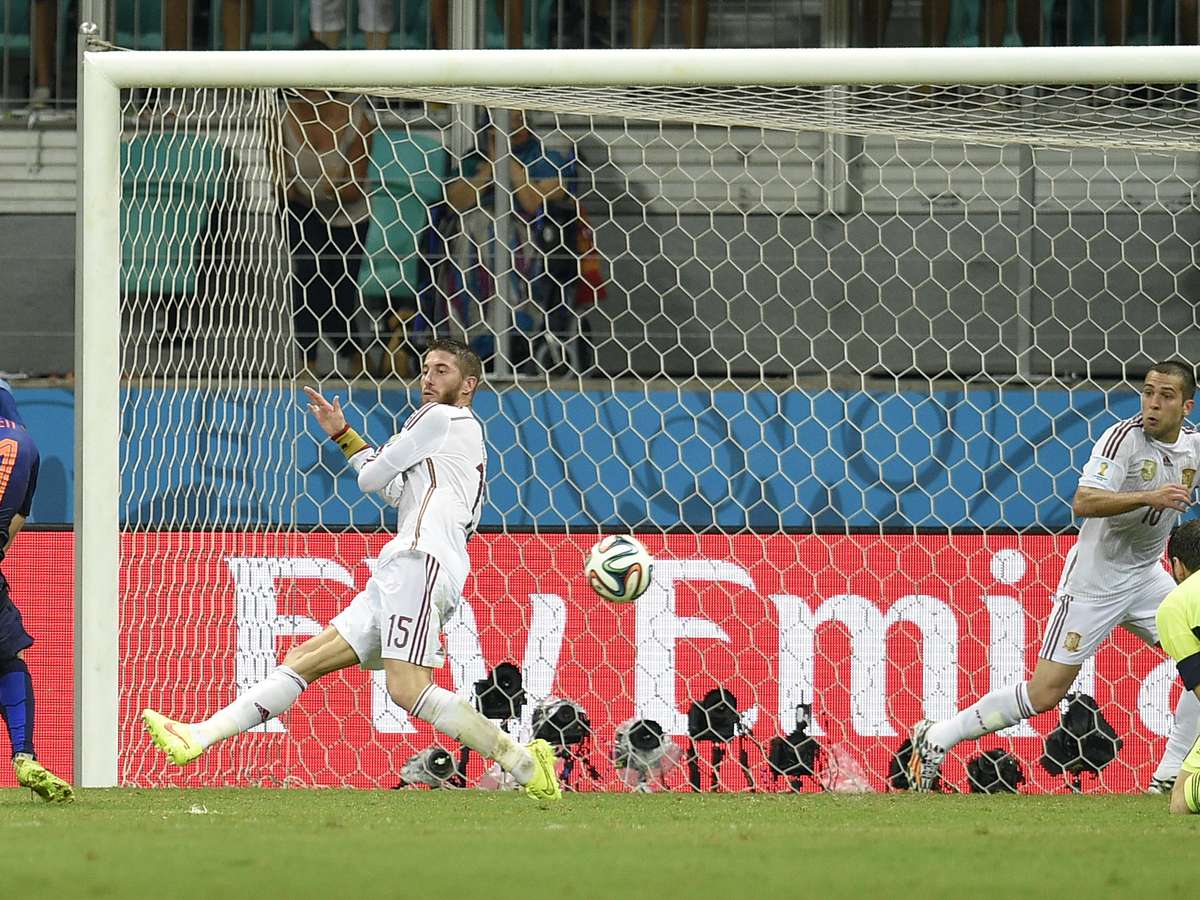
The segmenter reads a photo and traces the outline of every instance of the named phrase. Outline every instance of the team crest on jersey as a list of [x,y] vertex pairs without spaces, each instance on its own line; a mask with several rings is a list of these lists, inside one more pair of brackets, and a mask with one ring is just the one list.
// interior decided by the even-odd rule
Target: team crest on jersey
[[1185,468],[1182,472],[1182,483],[1189,489],[1193,487],[1194,479],[1197,470],[1193,468]]
[[1142,461],[1140,473],[1142,481],[1151,481],[1155,476],[1157,472],[1157,462],[1151,459]]
[[1068,632],[1064,640],[1064,648],[1069,652],[1077,652],[1081,643],[1082,635],[1076,632]]

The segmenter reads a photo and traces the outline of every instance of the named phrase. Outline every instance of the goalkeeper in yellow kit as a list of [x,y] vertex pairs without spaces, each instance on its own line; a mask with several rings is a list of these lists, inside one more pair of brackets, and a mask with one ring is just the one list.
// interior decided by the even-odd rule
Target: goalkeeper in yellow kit
[[[1194,691],[1200,697],[1200,520],[1191,520],[1178,527],[1170,536],[1167,548],[1171,571],[1178,584],[1161,603],[1156,616],[1161,645],[1175,661],[1180,678],[1186,690]],[[1200,739],[1198,739],[1184,760],[1170,797],[1170,813],[1200,813]]]

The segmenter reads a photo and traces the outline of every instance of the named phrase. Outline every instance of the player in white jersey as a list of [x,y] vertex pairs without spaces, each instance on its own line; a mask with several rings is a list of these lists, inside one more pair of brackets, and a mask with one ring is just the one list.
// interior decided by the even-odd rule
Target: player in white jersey
[[[1172,361],[1154,365],[1146,375],[1141,395],[1141,414],[1110,427],[1097,443],[1083,471],[1073,503],[1073,512],[1084,519],[1076,544],[1067,556],[1033,676],[1028,682],[997,688],[947,721],[918,723],[910,737],[909,782],[914,791],[934,790],[945,754],[961,741],[975,739],[1057,706],[1064,699],[1083,664],[1116,627],[1122,626],[1152,644],[1158,644],[1156,609],[1176,584],[1162,562],[1169,533],[1191,501],[1194,478],[1200,463],[1200,435],[1184,421],[1194,406],[1195,376],[1191,367]],[[1175,722],[1165,755],[1155,775],[1155,783],[1168,789],[1194,740],[1200,717],[1200,700],[1185,691],[1176,710]]]
[[398,533],[385,546],[366,586],[323,632],[291,649],[273,673],[206,721],[184,724],[147,709],[142,717],[156,745],[177,765],[187,765],[213,744],[283,714],[316,678],[355,664],[385,670],[388,694],[397,705],[502,766],[536,800],[561,798],[552,747],[541,739],[524,747],[484,717],[467,700],[433,684],[432,673],[445,662],[439,633],[458,605],[470,567],[466,544],[478,525],[484,498],[486,455],[482,426],[470,408],[483,373],[479,356],[459,341],[437,340],[426,353],[421,381],[423,404],[378,452],[347,425],[338,398],[330,402],[312,388],[305,388],[313,418],[339,446],[357,474],[360,489],[377,493],[398,510]]

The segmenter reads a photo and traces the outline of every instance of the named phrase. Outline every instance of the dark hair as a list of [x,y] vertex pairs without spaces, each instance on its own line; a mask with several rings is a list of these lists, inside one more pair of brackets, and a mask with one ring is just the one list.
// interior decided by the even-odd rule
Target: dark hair
[[1185,401],[1193,399],[1196,388],[1196,380],[1194,368],[1176,359],[1155,363],[1148,371],[1164,375],[1180,379],[1182,383],[1182,390]]
[[1173,530],[1168,541],[1167,552],[1168,558],[1172,560],[1178,559],[1190,573],[1200,572],[1200,520],[1193,519],[1182,524]]
[[326,43],[315,37],[310,37],[297,45],[295,49],[299,51],[309,51],[328,50],[332,49]]
[[466,344],[455,339],[447,338],[436,338],[427,345],[426,354],[435,351],[445,352],[455,356],[458,367],[463,377],[473,377],[482,382],[483,369],[481,360],[478,354]]

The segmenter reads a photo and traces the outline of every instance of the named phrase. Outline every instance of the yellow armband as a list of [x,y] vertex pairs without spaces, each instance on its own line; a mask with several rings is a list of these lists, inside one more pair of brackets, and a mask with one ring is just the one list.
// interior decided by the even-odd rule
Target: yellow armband
[[340,448],[347,460],[348,460],[370,445],[353,429],[348,424],[341,430],[330,437]]

